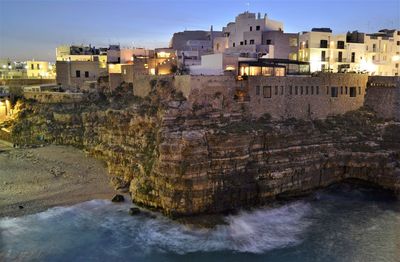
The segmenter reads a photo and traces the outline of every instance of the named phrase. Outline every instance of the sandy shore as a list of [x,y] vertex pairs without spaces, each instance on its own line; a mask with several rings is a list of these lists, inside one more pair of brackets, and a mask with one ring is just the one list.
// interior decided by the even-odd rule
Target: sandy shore
[[50,146],[32,149],[15,149],[7,147],[0,143],[0,217],[7,216],[12,217],[30,214],[39,212],[55,206],[70,205],[89,200],[96,199],[110,199],[115,192],[110,185],[105,164],[98,160],[85,156],[84,152],[73,147],[59,146]]

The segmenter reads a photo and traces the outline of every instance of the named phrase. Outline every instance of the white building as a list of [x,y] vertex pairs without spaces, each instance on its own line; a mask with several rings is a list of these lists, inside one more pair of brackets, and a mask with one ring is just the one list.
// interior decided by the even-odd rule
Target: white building
[[[266,31],[283,31],[283,23],[281,22],[269,19],[266,14],[262,18],[259,12],[256,19],[256,13],[245,12],[245,13],[240,14],[236,17],[235,22],[231,22],[227,24],[227,26],[223,28],[224,35],[228,38],[228,48],[231,48],[236,51],[249,46],[248,50],[253,50],[257,52],[262,50],[262,46],[267,44],[263,40],[262,33]],[[259,46],[258,48],[253,46]]]
[[379,33],[369,34],[365,34],[365,39],[366,60],[364,64],[365,68],[373,75],[392,76],[400,75],[399,67],[400,61],[400,30],[389,30],[385,29],[378,32]]
[[342,71],[348,68],[349,61],[347,60],[346,39],[346,34],[334,35],[331,29],[327,28],[314,28],[309,32],[303,32],[299,37],[299,60],[302,61],[310,62],[310,68],[311,72],[322,71],[335,72]]
[[354,72],[367,73],[371,75],[377,75],[392,76],[399,75],[400,51],[400,36],[399,31],[393,30],[383,30],[374,34],[367,34],[356,32],[344,34],[333,34],[331,30],[327,28],[316,28],[309,32],[303,32],[299,37],[299,60],[310,62],[311,72],[321,71],[338,72]]

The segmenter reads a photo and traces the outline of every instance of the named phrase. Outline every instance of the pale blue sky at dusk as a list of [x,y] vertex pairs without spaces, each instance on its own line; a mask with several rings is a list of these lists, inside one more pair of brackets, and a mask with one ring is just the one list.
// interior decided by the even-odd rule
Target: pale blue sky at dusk
[[0,58],[9,58],[17,60],[33,59],[55,61],[55,49],[58,45],[67,44],[91,44],[97,46],[105,46],[109,44],[120,44],[124,46],[149,47],[166,47],[173,33],[178,31],[199,29],[208,30],[212,24],[215,30],[221,30],[228,22],[233,21],[236,15],[244,11],[267,13],[269,18],[282,21],[286,32],[296,32],[309,30],[313,27],[331,27],[335,33],[344,33],[348,31],[358,30],[364,32],[374,32],[383,28],[400,28],[400,0],[243,0],[114,0],[110,1],[102,0],[0,0]]

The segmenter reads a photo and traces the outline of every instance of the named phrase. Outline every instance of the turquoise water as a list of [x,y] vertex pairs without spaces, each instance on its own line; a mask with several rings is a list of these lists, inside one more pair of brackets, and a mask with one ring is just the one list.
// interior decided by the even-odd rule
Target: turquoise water
[[226,223],[211,229],[205,229],[182,225],[159,215],[155,218],[143,216],[130,217],[127,213],[130,204],[113,204],[108,201],[96,200],[83,203],[74,206],[53,208],[45,212],[18,218],[0,218],[1,241],[0,252],[0,261],[192,261],[364,261],[400,261],[400,202],[380,191],[343,184],[315,193],[309,197],[277,206],[245,211],[224,218]]

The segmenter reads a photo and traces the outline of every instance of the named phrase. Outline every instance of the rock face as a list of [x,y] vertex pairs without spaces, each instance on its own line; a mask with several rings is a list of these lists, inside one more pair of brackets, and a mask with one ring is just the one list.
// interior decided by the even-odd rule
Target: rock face
[[228,111],[208,105],[199,107],[184,100],[165,83],[153,83],[154,93],[147,98],[120,108],[110,106],[76,105],[49,105],[25,103],[21,108],[19,117],[12,127],[13,142],[22,145],[28,144],[53,143],[71,145],[83,148],[90,154],[102,159],[107,163],[111,181],[117,189],[128,188],[133,199],[137,204],[156,208],[171,216],[190,215],[208,212],[220,212],[242,207],[259,205],[275,198],[302,194],[314,189],[347,179],[360,179],[400,193],[400,123],[383,121],[376,118],[374,114],[366,110],[356,111],[322,121],[304,121],[292,119],[272,123],[267,116],[249,121],[243,105]]

